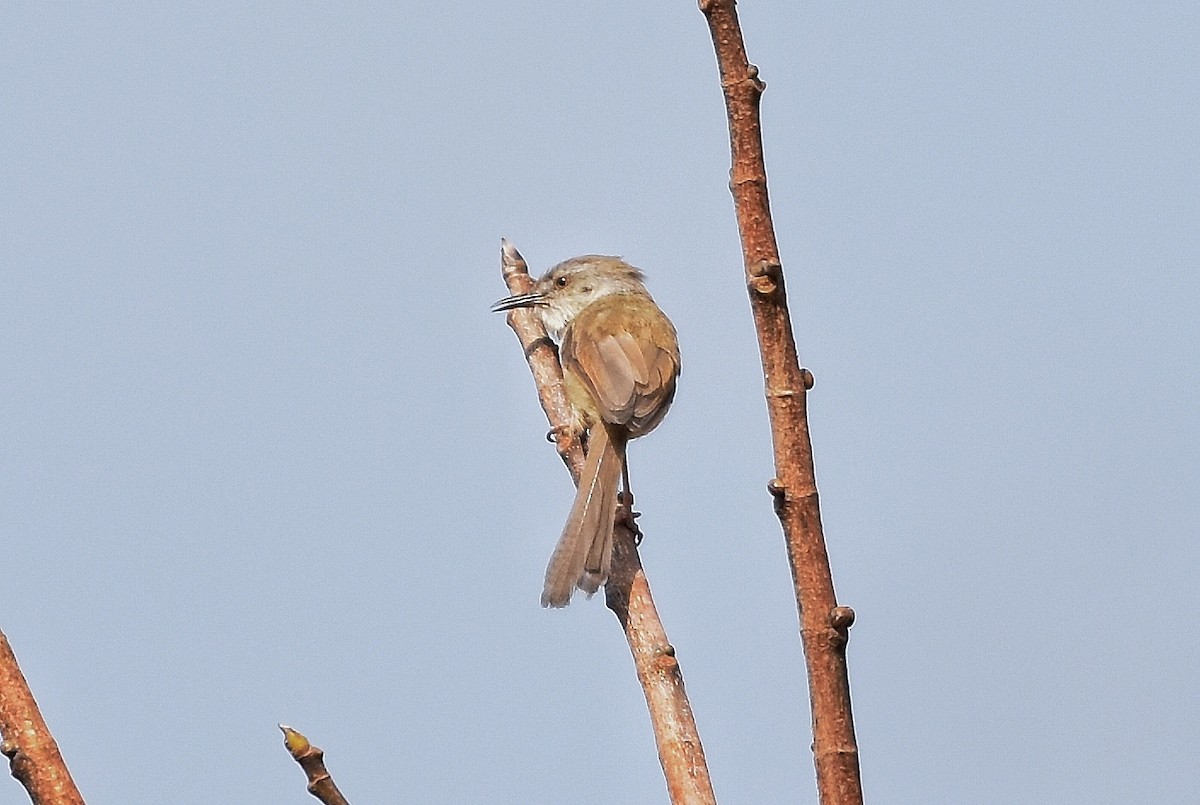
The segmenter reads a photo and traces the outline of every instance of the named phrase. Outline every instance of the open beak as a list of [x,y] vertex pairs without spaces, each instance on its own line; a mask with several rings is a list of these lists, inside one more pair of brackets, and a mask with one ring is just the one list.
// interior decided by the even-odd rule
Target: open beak
[[496,302],[490,308],[491,312],[500,312],[517,308],[521,308],[541,306],[546,304],[545,296],[540,292],[535,291],[507,297]]

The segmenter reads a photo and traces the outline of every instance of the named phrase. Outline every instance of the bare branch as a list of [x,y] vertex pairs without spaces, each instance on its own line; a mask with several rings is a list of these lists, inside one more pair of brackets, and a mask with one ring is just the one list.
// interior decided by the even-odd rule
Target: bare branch
[[81,805],[85,802],[73,781],[56,743],[41,714],[5,635],[0,631],[0,750],[10,760],[10,772],[26,789],[34,805]]
[[[686,694],[679,665],[653,603],[631,530],[619,520],[614,530],[613,566],[605,590],[607,606],[617,615],[626,636],[647,703],[658,750],[672,804],[715,805],[715,799],[696,725]],[[540,401],[555,434],[559,452],[577,484],[583,465],[585,452],[573,434],[571,409],[563,388],[563,377],[556,350],[537,316],[530,309],[510,310],[507,321],[518,337],[536,383]],[[527,293],[533,286],[525,260],[508,241],[502,240],[501,261],[502,275],[511,294]]]
[[284,745],[304,771],[308,779],[307,790],[324,805],[350,805],[338,789],[331,776],[326,769],[323,758],[323,751],[310,743],[304,735],[288,726],[280,724],[279,727],[284,736]]
[[858,751],[854,733],[845,652],[853,611],[837,605],[821,524],[805,398],[813,383],[812,375],[799,364],[784,288],[784,278],[769,207],[758,103],[766,86],[758,78],[758,69],[748,62],[734,0],[700,0],[700,7],[708,22],[716,53],[727,110],[731,144],[731,188],[741,235],[747,283],[760,347],[777,476],[768,484],[784,532],[800,616],[813,719],[813,750],[821,802],[825,805],[850,805],[862,802]]

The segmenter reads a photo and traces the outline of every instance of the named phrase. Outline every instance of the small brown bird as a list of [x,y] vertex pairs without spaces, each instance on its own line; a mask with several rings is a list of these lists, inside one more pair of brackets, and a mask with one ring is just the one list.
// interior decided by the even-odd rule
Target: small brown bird
[[541,605],[560,608],[568,604],[576,586],[590,596],[607,581],[611,567],[612,537],[618,501],[618,481],[624,479],[623,506],[632,507],[626,460],[626,443],[653,430],[663,419],[673,399],[681,364],[675,328],[646,291],[642,272],[615,256],[587,255],[564,261],[539,278],[533,292],[504,298],[491,307],[496,312],[522,307],[534,307],[559,349],[567,397],[573,409],[575,429],[588,432],[588,450],[575,501],[547,569]]

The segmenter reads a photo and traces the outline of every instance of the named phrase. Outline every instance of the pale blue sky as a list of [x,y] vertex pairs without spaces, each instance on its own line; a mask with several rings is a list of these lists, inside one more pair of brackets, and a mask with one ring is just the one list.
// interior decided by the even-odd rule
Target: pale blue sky
[[[292,723],[321,746],[353,803],[634,803],[666,801],[644,705],[619,628],[598,599],[553,612],[538,608],[541,572],[572,498],[514,337],[487,305],[506,292],[498,274],[499,237],[510,237],[537,270],[580,252],[619,253],[648,272],[651,290],[679,327],[685,367],[675,408],[660,430],[631,448],[650,580],[681,664],[722,803],[815,802],[806,692],[784,550],[765,485],[772,473],[762,385],[730,198],[725,120],[707,28],[694,3],[215,4],[9,4],[0,35],[0,514],[4,605],[0,618],[89,803],[311,802],[274,726]],[[763,106],[770,189],[802,358],[817,377],[809,405],[826,530],[840,600],[858,611],[849,658],[866,793],[871,804],[1190,802],[1200,746],[1197,634],[1200,288],[1200,8],[1193,3],[745,3],[739,5],[750,53],[769,86]],[[3,780],[0,804],[26,801],[16,781]]]

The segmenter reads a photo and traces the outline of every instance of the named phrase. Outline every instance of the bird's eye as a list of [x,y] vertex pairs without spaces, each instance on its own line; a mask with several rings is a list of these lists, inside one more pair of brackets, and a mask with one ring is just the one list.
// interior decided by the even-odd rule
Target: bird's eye
[[568,283],[568,277],[564,275],[557,278],[555,282],[558,287],[565,287]]

